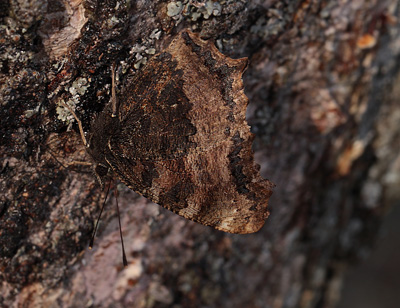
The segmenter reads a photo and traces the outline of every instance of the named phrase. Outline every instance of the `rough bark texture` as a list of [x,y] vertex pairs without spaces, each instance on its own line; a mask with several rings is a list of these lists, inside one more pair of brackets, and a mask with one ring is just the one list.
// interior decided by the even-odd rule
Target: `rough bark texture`
[[[1,100],[0,233],[0,307],[333,307],[339,295],[341,280],[346,264],[366,253],[376,237],[382,216],[395,200],[399,200],[400,168],[400,111],[398,107],[400,53],[399,0],[317,1],[233,1],[176,3],[156,1],[34,0],[27,1],[7,0],[0,3],[0,90]],[[121,218],[129,266],[122,268],[117,218],[113,200],[108,203],[93,250],[87,250],[89,238],[104,195],[88,167],[67,164],[88,159],[73,117],[59,105],[61,100],[75,109],[88,132],[92,117],[110,100],[110,66],[117,61],[119,68],[120,84],[127,84],[149,57],[166,46],[174,34],[184,28],[191,28],[205,39],[214,39],[221,52],[234,58],[249,57],[250,64],[245,77],[245,91],[250,100],[248,120],[257,136],[254,144],[263,175],[277,185],[270,202],[271,215],[263,229],[254,235],[227,234],[186,220],[140,197],[125,187],[120,187]]]

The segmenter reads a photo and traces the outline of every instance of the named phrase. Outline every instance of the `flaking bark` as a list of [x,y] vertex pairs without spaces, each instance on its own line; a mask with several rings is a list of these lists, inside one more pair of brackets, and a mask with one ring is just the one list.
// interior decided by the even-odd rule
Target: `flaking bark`
[[[0,158],[0,277],[1,283],[0,306],[9,307],[172,307],[333,307],[338,298],[341,279],[347,264],[365,254],[377,236],[381,219],[389,207],[399,198],[400,140],[399,88],[400,36],[398,0],[345,2],[319,1],[274,1],[178,3],[155,1],[39,1],[8,1],[0,4],[0,93],[1,97]],[[114,201],[109,201],[93,250],[86,250],[103,195],[89,167],[69,163],[76,161],[89,161],[72,116],[59,105],[60,100],[71,105],[82,120],[85,132],[90,130],[92,118],[110,101],[111,64],[118,63],[121,87],[127,84],[151,56],[166,47],[175,33],[184,28],[191,28],[205,39],[213,39],[220,51],[234,58],[248,57],[250,61],[244,80],[246,94],[249,98],[248,120],[256,137],[254,146],[262,174],[277,185],[269,204],[271,214],[264,228],[254,235],[230,235],[186,220],[140,197],[125,187],[119,187],[123,229],[129,265],[123,270]]]

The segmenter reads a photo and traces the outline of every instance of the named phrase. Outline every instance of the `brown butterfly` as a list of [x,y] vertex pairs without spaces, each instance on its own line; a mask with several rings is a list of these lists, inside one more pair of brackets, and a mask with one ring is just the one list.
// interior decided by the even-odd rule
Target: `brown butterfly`
[[98,116],[92,124],[87,143],[80,124],[81,133],[88,152],[95,163],[95,172],[100,182],[104,180],[109,170],[113,171],[128,187],[156,203],[188,219],[226,232],[243,234],[256,232],[262,227],[268,215],[267,206],[274,184],[262,178],[259,173],[259,166],[255,164],[251,147],[253,137],[245,118],[248,100],[243,91],[242,74],[247,65],[247,58],[232,59],[219,52],[212,42],[201,40],[198,35],[185,30],[180,32],[165,50],[151,58],[146,66],[122,92],[123,99],[118,103],[115,97],[115,86],[113,85],[113,100]]

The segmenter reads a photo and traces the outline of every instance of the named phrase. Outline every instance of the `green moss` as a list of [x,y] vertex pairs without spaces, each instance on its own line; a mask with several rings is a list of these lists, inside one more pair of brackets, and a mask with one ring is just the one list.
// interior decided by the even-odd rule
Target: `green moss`
[[167,8],[167,15],[171,17],[176,16],[180,14],[183,8],[182,2],[180,1],[174,2],[176,1],[171,1],[173,2],[168,3]]
[[72,110],[76,110],[76,106],[79,102],[79,96],[75,95],[67,101],[63,101],[63,104],[60,103],[57,103],[60,105],[56,108],[57,118],[60,120],[66,123],[71,124],[75,121],[74,117],[68,109],[62,104],[68,105]]
[[194,2],[186,0],[184,1],[173,1],[167,4],[167,15],[176,21],[176,24],[179,24],[184,18],[192,21],[196,21],[202,18],[204,19],[208,19],[213,16],[220,16],[222,11],[222,4],[227,3],[227,1],[218,1],[208,0],[200,2]]
[[145,38],[142,44],[136,44],[132,47],[130,51],[131,57],[135,59],[134,64],[134,68],[137,69],[146,64],[148,60],[148,56],[156,53],[156,49],[153,47],[155,43],[155,40],[157,40],[161,37],[162,31],[156,28],[151,33],[148,38]]
[[81,77],[74,81],[72,85],[69,89],[69,92],[73,95],[80,94],[78,95],[82,95],[86,92],[87,88],[91,85],[87,82],[89,81],[85,78]]

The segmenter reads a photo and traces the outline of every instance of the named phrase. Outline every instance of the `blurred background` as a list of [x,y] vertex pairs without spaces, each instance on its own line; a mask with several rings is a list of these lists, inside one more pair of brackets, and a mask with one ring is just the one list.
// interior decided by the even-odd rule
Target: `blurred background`
[[399,307],[400,299],[400,226],[400,204],[396,204],[388,214],[383,224],[374,249],[369,256],[358,264],[353,265],[348,269],[343,286],[342,298],[337,308],[352,308],[356,307],[371,308],[394,308]]

